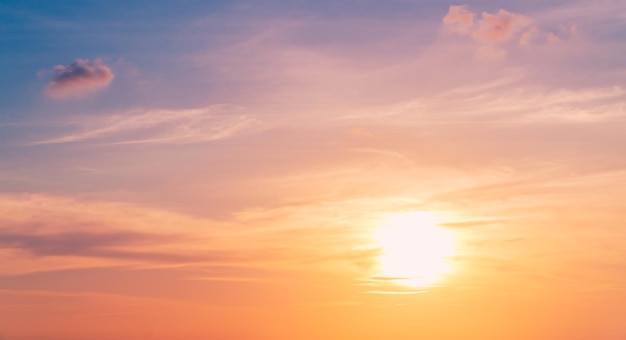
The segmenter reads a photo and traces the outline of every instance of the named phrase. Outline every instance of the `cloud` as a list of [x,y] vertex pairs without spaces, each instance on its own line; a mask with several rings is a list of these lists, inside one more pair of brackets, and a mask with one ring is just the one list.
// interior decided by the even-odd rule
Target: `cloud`
[[[32,234],[0,232],[0,246],[5,249],[10,248],[25,251],[36,257],[58,256],[88,257],[127,260],[136,260],[154,262],[186,262],[209,261],[211,257],[191,256],[184,254],[167,253],[150,251],[134,251],[138,247],[166,242],[168,238],[172,241],[171,236],[147,234],[132,232],[102,232],[98,233],[84,232],[68,232],[53,234]],[[130,246],[133,250],[123,249]]]
[[[465,5],[451,5],[447,14],[443,17],[442,21],[445,27],[451,31],[463,36],[469,37],[478,42],[491,45],[504,43],[515,40],[520,45],[528,45],[532,43],[554,43],[559,42],[576,37],[578,34],[578,28],[573,25],[561,25],[558,29],[553,32],[544,31],[535,26],[532,19],[522,14],[510,12],[506,10],[501,9],[494,13],[482,12],[480,19],[476,20],[477,14],[473,12]],[[486,57],[493,59],[494,55],[491,53],[486,54],[481,52]],[[498,50],[498,57],[503,56],[504,51]],[[491,52],[496,51],[492,49]]]
[[[206,244],[215,237],[211,228],[221,224],[212,220],[200,219],[181,214],[127,204],[106,202],[84,202],[53,196],[0,194],[0,261],[11,264],[0,269],[0,273],[14,273],[77,267],[119,264],[148,264],[225,263],[243,262],[258,255],[247,255],[237,249],[231,249],[212,242],[210,248]],[[12,212],[11,216],[5,215],[8,210]]]
[[475,40],[482,43],[502,43],[511,40],[514,36],[525,28],[531,26],[531,19],[521,14],[514,13],[501,9],[495,13],[483,12],[480,19],[476,21],[474,19],[477,14],[469,10],[467,6],[458,6],[452,5],[442,21],[445,26],[458,34],[471,37]]
[[[319,225],[330,225],[334,226],[320,230],[316,225],[310,227],[311,214],[316,215],[329,207],[285,207],[286,215],[281,215],[284,209],[275,209],[262,216],[240,215],[234,216],[232,221],[219,220],[196,217],[170,211],[125,203],[80,201],[56,196],[0,194],[0,262],[8,264],[0,268],[0,275],[13,275],[33,272],[88,267],[129,265],[137,267],[153,267],[177,265],[192,265],[198,267],[219,266],[231,268],[235,272],[198,275],[194,277],[219,276],[221,280],[240,272],[239,268],[262,269],[267,263],[284,262],[314,265],[320,262],[329,261],[347,263],[351,266],[368,266],[369,250],[355,249],[347,252],[341,248],[329,248],[328,252],[320,251],[318,245],[322,243],[335,244],[339,238],[350,237],[359,230],[338,230],[337,224],[330,224],[328,216],[319,217]],[[293,243],[294,238],[317,244],[311,247],[302,246],[299,242]]]
[[[623,120],[626,116],[623,108],[626,102],[626,88],[619,86],[577,88],[558,88],[554,89],[544,86],[531,85],[532,77],[516,70],[508,76],[502,76],[499,80],[455,88],[437,95],[426,96],[392,106],[379,109],[384,110],[390,115],[400,115],[407,119],[419,112],[421,119],[420,124],[425,124],[436,117],[436,122],[444,121],[451,123],[462,121],[468,122],[492,123],[504,126],[534,124],[553,125],[589,123],[615,122]],[[491,47],[488,45],[480,47]]]
[[458,6],[453,5],[449,7],[449,11],[443,19],[443,23],[451,27],[458,32],[463,33],[469,32],[474,24],[474,20],[475,14],[468,9],[466,5]]
[[156,109],[135,110],[96,117],[79,117],[68,121],[65,126],[74,130],[65,135],[35,142],[31,144],[55,144],[75,142],[90,140],[104,140],[111,144],[182,144],[203,142],[227,138],[253,126],[258,125],[259,121],[244,115],[238,114],[241,108],[227,105],[214,105],[206,108],[175,110]]
[[481,219],[475,220],[460,221],[450,222],[446,222],[438,224],[442,227],[449,228],[473,228],[487,226],[496,225],[504,220],[500,220],[494,219],[495,220]]
[[474,31],[473,36],[478,41],[490,43],[498,43],[510,40],[513,36],[524,28],[530,25],[530,19],[524,15],[512,13],[502,9],[501,9],[495,14],[491,14],[487,12],[482,12],[482,19],[478,21],[478,28]]
[[537,28],[535,27],[531,27],[530,29],[526,31],[520,36],[519,43],[522,45],[526,45],[531,43],[534,41],[538,40],[542,36],[542,32]]
[[46,93],[49,97],[57,99],[64,99],[80,97],[104,89],[110,84],[114,77],[114,75],[110,68],[104,64],[100,59],[88,60],[90,59],[78,59],[68,66],[60,65],[55,66],[50,72],[53,75],[46,89]]
[[579,35],[578,27],[574,25],[561,25],[557,32],[545,32],[540,30],[536,27],[532,27],[527,30],[520,36],[519,41],[519,45],[525,45],[541,43],[556,43],[575,38]]
[[490,60],[497,60],[501,59],[505,57],[507,53],[504,49],[490,45],[485,45],[479,47],[476,52],[476,56],[483,59]]

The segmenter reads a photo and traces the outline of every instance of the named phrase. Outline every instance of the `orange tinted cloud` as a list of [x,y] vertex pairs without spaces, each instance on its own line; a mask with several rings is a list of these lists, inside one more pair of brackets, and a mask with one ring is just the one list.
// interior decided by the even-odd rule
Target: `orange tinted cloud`
[[68,66],[60,65],[55,66],[51,72],[53,76],[46,89],[47,96],[57,99],[63,99],[82,96],[106,88],[114,78],[114,74],[109,67],[102,63],[101,59],[88,60],[90,59],[78,59]]

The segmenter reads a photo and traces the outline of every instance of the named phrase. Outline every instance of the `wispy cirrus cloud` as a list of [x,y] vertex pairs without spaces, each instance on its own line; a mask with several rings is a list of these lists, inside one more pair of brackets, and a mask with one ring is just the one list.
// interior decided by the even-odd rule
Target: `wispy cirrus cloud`
[[225,105],[216,105],[205,108],[176,110],[157,109],[135,110],[94,117],[77,117],[69,120],[63,125],[73,131],[61,136],[34,142],[31,144],[55,144],[95,140],[110,144],[182,144],[203,142],[227,138],[255,126],[259,126],[260,121],[244,114],[240,107]]
[[0,275],[66,268],[94,267],[110,265],[164,266],[189,264],[204,265],[220,265],[238,267],[269,260],[275,255],[259,247],[250,247],[244,251],[217,241],[216,228],[224,228],[224,223],[209,219],[197,218],[183,214],[124,203],[108,202],[88,202],[48,195],[20,195],[0,194],[0,261],[8,264],[0,269]]
[[580,88],[560,88],[554,89],[538,86],[529,85],[525,75],[513,75],[496,81],[455,88],[437,95],[419,98],[387,107],[379,108],[373,111],[383,111],[390,115],[401,115],[407,119],[419,117],[419,125],[449,123],[514,125],[546,125],[600,123],[623,120],[626,115],[624,108],[626,101],[626,91],[620,86]]
[[88,59],[78,59],[69,65],[58,65],[46,73],[50,73],[52,77],[46,88],[46,94],[50,97],[56,99],[61,99],[78,98],[91,93],[99,91],[107,87],[114,78],[114,74],[112,70],[99,59],[90,60]]
[[[263,268],[276,263],[287,263],[299,266],[330,262],[348,263],[355,266],[369,266],[375,253],[369,246],[347,250],[341,246],[341,240],[359,237],[363,230],[333,221],[328,212],[336,206],[345,206],[354,213],[365,204],[376,204],[372,202],[337,202],[303,206],[294,204],[278,209],[241,212],[228,221],[205,218],[145,206],[107,201],[84,201],[57,196],[0,194],[0,261],[7,264],[0,269],[0,275],[11,275],[42,271],[76,268],[110,266],[159,267],[192,265],[196,267],[219,266],[231,269],[229,273],[235,276],[241,267],[246,272],[254,268]],[[326,251],[317,247],[293,243],[293,238],[330,246]],[[327,228],[318,228],[327,223]]]

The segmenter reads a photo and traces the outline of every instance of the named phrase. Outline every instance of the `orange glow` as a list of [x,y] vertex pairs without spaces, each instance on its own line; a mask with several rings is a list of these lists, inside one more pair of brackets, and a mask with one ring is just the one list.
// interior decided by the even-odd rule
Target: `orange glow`
[[434,215],[424,212],[409,212],[391,215],[387,224],[377,230],[375,238],[382,248],[384,253],[379,257],[380,267],[380,275],[398,280],[398,282],[410,286],[426,286],[435,282],[444,274],[449,273],[451,268],[447,258],[454,254],[454,236],[449,231],[438,227]]
[[626,67],[625,0],[529,1],[418,1],[398,0],[286,1],[57,1],[0,1],[0,80],[0,340],[381,340],[589,340],[626,340]]

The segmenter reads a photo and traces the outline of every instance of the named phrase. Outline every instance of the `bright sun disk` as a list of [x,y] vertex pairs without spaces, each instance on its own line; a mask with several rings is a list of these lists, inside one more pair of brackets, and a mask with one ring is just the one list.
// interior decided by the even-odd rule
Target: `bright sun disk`
[[454,236],[450,231],[437,226],[437,218],[432,214],[424,212],[407,212],[390,215],[387,223],[378,229],[374,236],[382,249],[382,253],[379,258],[380,268],[380,275],[406,285],[413,286],[427,286],[438,280],[442,275],[447,273],[451,270],[448,258],[454,254]]

